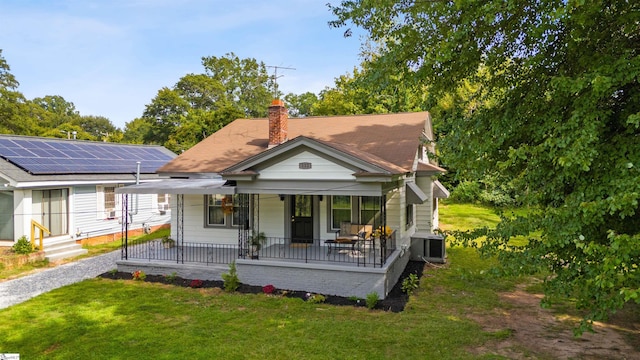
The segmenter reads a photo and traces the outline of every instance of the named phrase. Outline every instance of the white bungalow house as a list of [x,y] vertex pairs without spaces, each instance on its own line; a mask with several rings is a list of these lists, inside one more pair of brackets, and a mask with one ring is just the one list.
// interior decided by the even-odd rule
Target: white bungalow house
[[40,229],[42,229],[42,244],[47,258],[54,260],[84,253],[80,243],[94,243],[118,240],[121,236],[125,223],[133,233],[169,225],[170,217],[170,198],[168,194],[152,194],[132,197],[128,213],[121,212],[120,197],[115,195],[115,188],[136,183],[159,180],[156,170],[176,155],[161,146],[135,145],[10,135],[0,135],[0,246],[12,246],[22,235],[40,245]]
[[[253,285],[273,285],[279,288],[345,296],[363,297],[375,291],[383,299],[395,284],[411,256],[412,245],[415,259],[444,260],[443,240],[434,246],[427,243],[438,224],[438,198],[447,197],[449,192],[434,178],[443,170],[428,157],[434,150],[430,114],[426,112],[378,115],[289,118],[282,102],[276,99],[269,109],[269,118],[236,120],[160,168],[157,173],[172,179],[116,189],[125,199],[133,194],[171,193],[177,206],[172,213],[172,236],[178,246],[165,250],[159,243],[127,244],[117,268],[122,271],[144,270],[149,274],[177,274],[182,277],[219,280],[221,273],[228,271],[228,264],[235,260],[241,282]],[[252,241],[259,234],[265,241],[256,246]],[[390,229],[377,234],[373,229]]]

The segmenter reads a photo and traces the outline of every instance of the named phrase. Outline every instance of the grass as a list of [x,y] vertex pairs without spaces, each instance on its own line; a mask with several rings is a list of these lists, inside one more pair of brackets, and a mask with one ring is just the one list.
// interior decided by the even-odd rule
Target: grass
[[[34,272],[38,270],[60,265],[60,264],[85,258],[99,255],[120,249],[121,244],[121,240],[115,240],[117,241],[94,245],[85,245],[82,247],[88,250],[86,254],[67,259],[51,264],[46,260],[27,263],[21,266],[10,268],[5,268],[0,263],[0,280],[5,280],[17,278]],[[149,241],[171,235],[170,234],[170,229],[161,229],[151,233],[129,238],[130,241],[142,242]]]
[[[20,353],[23,359],[66,359],[75,358],[110,359],[168,359],[178,358],[201,359],[290,358],[321,359],[334,358],[357,359],[433,358],[444,359],[483,359],[470,351],[490,341],[511,336],[508,331],[485,332],[465,315],[472,313],[488,313],[500,305],[497,292],[512,289],[515,284],[515,279],[496,279],[485,274],[492,262],[482,260],[470,249],[448,248],[449,262],[447,266],[427,269],[417,290],[411,296],[404,313],[393,313],[357,308],[308,303],[299,299],[262,295],[230,294],[218,289],[195,289],[132,281],[93,279],[52,291],[25,302],[0,311],[0,348],[2,352]],[[446,205],[441,208],[440,220],[444,228],[461,228],[479,224],[492,225],[496,220],[489,209],[467,205]]]

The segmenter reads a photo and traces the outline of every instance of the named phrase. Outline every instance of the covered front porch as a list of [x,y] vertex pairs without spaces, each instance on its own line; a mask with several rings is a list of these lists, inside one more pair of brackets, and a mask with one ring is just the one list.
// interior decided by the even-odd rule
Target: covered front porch
[[[238,193],[236,186],[220,180],[196,181],[185,179],[118,189],[123,194],[122,203],[126,212],[136,193],[171,193],[172,245],[165,244],[160,240],[142,243],[132,242],[124,235],[121,260],[117,263],[120,271],[144,270],[146,274],[167,275],[174,273],[181,277],[220,280],[220,275],[228,270],[228,264],[235,261],[242,282],[253,285],[272,285],[285,289],[311,291],[337,295],[364,297],[373,290],[383,299],[394,285],[408,260],[405,247],[396,248],[396,232],[383,233],[376,237],[372,234],[350,243],[338,244],[332,242],[336,236],[335,226],[330,223],[352,218],[352,213],[370,216],[371,227],[386,227],[386,197],[378,192],[378,196],[365,195],[376,207],[362,206],[362,211],[342,211],[337,204],[334,212],[330,201],[338,202],[331,194],[286,194],[281,189],[279,194]],[[260,233],[267,234],[257,248],[252,239]],[[193,229],[194,218],[204,219],[205,226]],[[360,203],[363,196],[348,196],[349,201]],[[123,234],[127,233],[128,222],[123,222]],[[283,236],[269,236],[277,233],[279,227]],[[206,226],[217,221],[217,226]]]
[[359,241],[352,244],[326,244],[320,239],[316,240],[311,243],[292,243],[290,239],[274,238],[267,238],[263,246],[259,249],[240,249],[237,244],[222,244],[200,243],[183,241],[180,245],[164,243],[161,239],[139,243],[123,239],[122,260],[131,260],[153,262],[169,262],[177,264],[196,264],[203,265],[228,264],[238,259],[279,261],[284,262],[327,264],[334,264],[344,266],[367,267],[383,267],[391,254],[396,250],[394,233],[386,239],[385,248],[381,248],[381,241],[376,239]]
[[138,244],[134,243],[129,244],[127,256],[123,255],[122,260],[116,262],[118,271],[133,272],[140,270],[150,275],[173,275],[188,279],[213,280],[222,280],[222,274],[229,271],[228,264],[235,261],[240,281],[247,284],[262,286],[270,284],[278,288],[349,297],[353,296],[363,298],[374,291],[381,298],[385,298],[397,281],[409,259],[409,253],[403,249],[389,251],[385,262],[381,267],[376,262],[380,251],[373,248],[340,249],[327,253],[327,246],[299,246],[295,244],[268,243],[260,250],[258,259],[239,255],[237,246],[233,245],[192,243],[185,242],[182,247],[165,247],[160,240]]

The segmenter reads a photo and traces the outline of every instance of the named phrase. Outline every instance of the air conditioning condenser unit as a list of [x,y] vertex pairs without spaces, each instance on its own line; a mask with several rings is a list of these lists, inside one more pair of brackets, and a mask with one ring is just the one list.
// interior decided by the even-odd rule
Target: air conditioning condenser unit
[[418,261],[426,261],[436,263],[446,263],[446,246],[444,236],[427,233],[420,233],[416,232],[411,238],[411,259]]

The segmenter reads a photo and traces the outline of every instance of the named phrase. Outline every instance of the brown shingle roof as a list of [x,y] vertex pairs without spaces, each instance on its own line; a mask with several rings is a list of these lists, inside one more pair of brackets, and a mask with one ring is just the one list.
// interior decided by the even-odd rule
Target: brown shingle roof
[[[414,113],[296,118],[288,118],[288,138],[292,139],[298,136],[303,136],[318,140],[342,149],[352,148],[352,152],[365,160],[367,156],[378,161],[387,162],[387,166],[399,172],[410,172],[420,143],[420,138],[425,126],[425,122],[429,116],[427,112]],[[159,169],[158,173],[217,173],[239,162],[266,150],[268,143],[268,118],[259,119],[238,119],[205,139]]]

